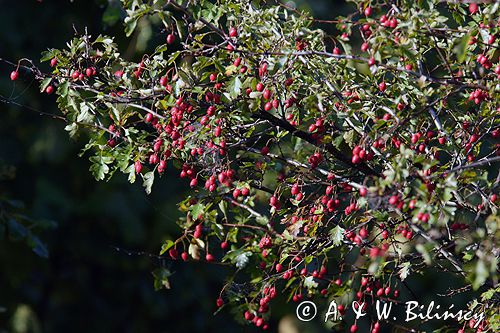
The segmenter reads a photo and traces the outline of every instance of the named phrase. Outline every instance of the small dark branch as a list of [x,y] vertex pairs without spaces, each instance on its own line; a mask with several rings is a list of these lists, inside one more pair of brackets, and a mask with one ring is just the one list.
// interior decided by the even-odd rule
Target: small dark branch
[[337,159],[342,162],[346,165],[352,168],[360,171],[366,175],[379,176],[377,172],[367,165],[363,163],[359,164],[353,164],[350,158],[341,152],[331,144],[326,144],[322,145],[312,138],[308,133],[298,129],[286,121],[273,116],[272,114],[264,112],[260,112],[253,115],[255,118],[262,119],[269,121],[272,125],[277,126],[288,131],[293,135],[302,139],[317,147],[325,149]]

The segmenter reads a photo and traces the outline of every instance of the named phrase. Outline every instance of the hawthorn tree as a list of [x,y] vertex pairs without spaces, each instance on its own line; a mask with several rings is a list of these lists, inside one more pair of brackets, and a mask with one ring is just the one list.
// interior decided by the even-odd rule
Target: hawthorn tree
[[[125,32],[130,36],[140,20],[151,20],[165,37],[163,43],[137,63],[122,59],[112,37],[79,35],[68,42],[67,48],[46,50],[41,60],[49,62],[52,69],[45,73],[28,60],[21,60],[9,77],[16,81],[19,69],[28,70],[40,81],[41,92],[55,95],[71,138],[83,132],[89,138],[83,152],[90,155],[91,171],[97,180],[109,179],[117,171],[127,174],[130,183],[141,180],[147,193],[172,164],[191,189],[191,195],[179,203],[181,236],[162,245],[161,255],[176,260],[202,260],[234,266],[234,275],[229,277],[215,304],[220,308],[230,303],[246,321],[267,330],[273,297],[282,292],[295,302],[311,297],[346,298],[371,304],[377,299],[400,302],[399,293],[409,275],[438,271],[462,282],[460,287],[449,291],[448,296],[474,290],[479,297],[467,305],[488,315],[484,322],[465,321],[441,327],[453,331],[499,332],[497,259],[499,228],[498,206],[500,113],[500,71],[498,34],[500,26],[498,3],[462,1],[353,1],[353,14],[330,21],[318,20],[285,4],[238,0],[148,0],[123,0]],[[370,321],[371,333],[400,323]],[[168,271],[156,271],[157,285],[168,284]],[[357,323],[344,320],[335,323],[355,333]],[[318,28],[319,24],[333,26],[339,34],[331,35]],[[249,281],[250,288],[237,288],[235,281]]]

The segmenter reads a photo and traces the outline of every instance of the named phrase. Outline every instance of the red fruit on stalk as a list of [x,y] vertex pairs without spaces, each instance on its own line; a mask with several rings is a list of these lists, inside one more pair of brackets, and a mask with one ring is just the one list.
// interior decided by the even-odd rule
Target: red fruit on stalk
[[167,40],[167,44],[173,44],[175,41],[175,35],[171,33],[172,34],[167,35],[166,42]]
[[372,7],[367,7],[364,11],[365,16],[369,17],[370,15],[371,17],[372,11]]
[[168,83],[168,78],[165,76],[164,76],[160,78],[159,82],[161,86],[166,87]]
[[51,85],[49,85],[45,90],[46,93],[50,95],[51,94],[54,92],[54,87]]
[[473,2],[469,4],[469,11],[471,15],[472,13],[472,15],[477,13],[478,11],[478,4]]
[[136,160],[134,164],[135,172],[138,174],[140,174],[142,170],[142,162],[141,164],[140,160]]
[[170,257],[174,260],[177,260],[178,258],[178,253],[177,249],[173,248],[172,247],[169,251],[169,253]]
[[267,102],[266,104],[265,102],[264,109],[266,111],[270,111],[272,108],[272,104],[271,102]]
[[213,262],[215,259],[213,255],[209,253],[207,253],[205,257],[206,261],[209,262]]
[[16,81],[18,78],[18,71],[16,70],[17,71],[12,71],[10,75],[10,79],[13,81]]
[[238,33],[236,28],[235,27],[231,27],[229,30],[229,36],[232,37],[237,37]]
[[394,195],[390,197],[389,200],[389,204],[394,205],[396,205],[398,203],[399,199],[397,195]]
[[386,85],[385,81],[382,81],[378,86],[380,91],[383,92],[386,90]]
[[56,66],[58,62],[57,58],[52,58],[50,62],[50,66],[53,67],[55,67]]
[[218,306],[219,308],[223,306],[224,304],[224,303],[223,299],[219,297],[216,301],[217,308]]

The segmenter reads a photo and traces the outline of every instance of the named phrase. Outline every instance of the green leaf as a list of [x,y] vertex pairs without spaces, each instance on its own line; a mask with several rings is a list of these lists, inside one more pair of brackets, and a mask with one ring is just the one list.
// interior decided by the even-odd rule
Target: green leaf
[[114,6],[114,2],[110,2],[103,14],[102,20],[104,24],[110,26],[114,25],[119,21],[121,16],[122,10],[119,6],[115,5]]
[[165,244],[163,244],[161,248],[160,255],[162,255],[168,251],[169,249],[173,247],[174,243],[172,240],[167,240],[166,239]]
[[145,188],[145,192],[148,194],[152,193],[151,192],[151,189],[154,182],[154,173],[155,172],[151,171],[144,174],[143,179],[143,187]]
[[91,172],[96,179],[97,180],[102,180],[106,177],[104,176],[109,173],[109,168],[107,164],[109,164],[113,162],[113,158],[111,157],[104,157],[100,155],[98,156],[92,156],[89,160],[93,163],[90,169]]
[[341,227],[337,225],[336,227],[331,230],[330,231],[330,238],[334,246],[337,246],[341,244],[344,237],[344,234],[345,230]]
[[69,87],[69,83],[68,81],[64,81],[63,83],[58,86],[57,91],[58,94],[63,97],[67,97],[66,96],[68,92]]
[[9,236],[14,240],[20,240],[28,236],[29,232],[29,231],[25,226],[20,223],[19,223],[14,219],[12,218],[7,221],[7,228],[9,232]]
[[47,258],[49,257],[49,253],[47,248],[45,244],[41,242],[41,241],[37,236],[31,235],[31,236],[28,242],[30,245],[34,253],[43,258]]
[[467,55],[467,47],[470,39],[470,35],[466,34],[460,39],[453,49],[453,51],[455,54],[459,63],[463,63],[464,62]]
[[154,278],[154,286],[155,290],[167,289],[171,289],[170,283],[168,279],[172,274],[169,270],[163,267],[159,268],[158,268],[152,272],[152,274]]
[[398,272],[399,278],[400,276],[401,281],[403,281],[409,276],[411,264],[410,262],[404,262],[399,266],[400,270]]
[[199,216],[203,214],[205,210],[205,206],[201,203],[198,203],[190,207],[191,215],[195,220],[198,216]]
[[242,84],[239,78],[240,77],[235,77],[234,79],[230,81],[228,85],[228,89],[230,93],[231,98],[233,99],[240,95],[241,94],[241,90]]
[[43,79],[40,84],[40,92],[44,92],[46,89],[50,84],[52,80],[52,77],[48,77],[44,79]]
[[424,260],[427,265],[431,265],[432,261],[431,256],[427,248],[427,247],[422,244],[417,244],[416,246],[416,250],[420,253],[421,253]]

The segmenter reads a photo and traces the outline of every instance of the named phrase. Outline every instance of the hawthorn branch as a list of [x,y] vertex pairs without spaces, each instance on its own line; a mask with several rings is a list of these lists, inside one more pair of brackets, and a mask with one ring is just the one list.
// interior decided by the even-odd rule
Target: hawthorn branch
[[410,227],[412,228],[415,233],[421,236],[428,242],[434,245],[435,249],[446,258],[459,273],[465,277],[465,273],[462,268],[462,266],[459,262],[451,253],[444,249],[444,247],[426,233],[421,227],[416,225],[412,223],[409,223]]
[[346,165],[350,167],[358,170],[367,175],[376,176],[380,176],[377,172],[367,165],[363,163],[361,164],[355,164],[345,155],[331,144],[322,145],[312,138],[310,134],[298,129],[286,121],[282,119],[273,116],[272,114],[260,111],[253,116],[257,118],[269,121],[273,125],[279,127],[286,130],[295,136],[302,139],[315,146],[319,148],[323,148],[331,154],[337,159],[342,162]]

